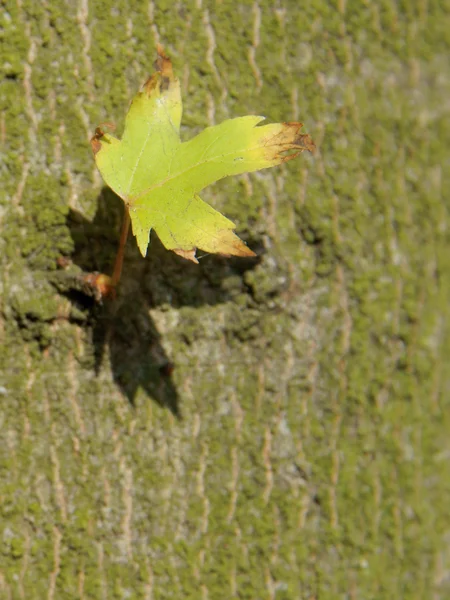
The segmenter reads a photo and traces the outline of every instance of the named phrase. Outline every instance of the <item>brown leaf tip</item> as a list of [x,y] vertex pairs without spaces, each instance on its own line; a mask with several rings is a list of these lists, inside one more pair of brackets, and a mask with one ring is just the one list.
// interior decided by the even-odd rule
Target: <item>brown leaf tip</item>
[[154,64],[155,70],[161,73],[162,78],[169,80],[169,81],[173,79],[173,71],[171,59],[166,55],[162,46],[158,44],[157,49],[158,58],[156,60]]
[[174,79],[172,64],[170,58],[166,55],[162,46],[158,43],[157,48],[158,57],[154,63],[154,66],[156,73],[150,76],[143,86],[149,96],[155,88],[159,85],[160,92],[163,92],[169,89],[171,83]]
[[173,249],[173,252],[178,255],[197,264],[198,264],[198,260],[196,257],[196,250],[195,248],[190,250],[177,249]]
[[246,257],[248,258],[258,256],[232,231],[228,229],[222,231],[222,235],[217,236],[219,241],[218,248],[214,251],[224,256],[231,256]]
[[300,131],[303,126],[303,123],[295,122],[285,122],[284,124],[287,129],[288,135],[287,133],[286,138],[291,138],[288,142],[293,149],[298,149],[299,152],[292,154],[285,157],[285,161],[295,157],[300,152],[307,151],[314,153],[316,149],[315,144],[309,134],[301,134]]
[[237,246],[235,253],[234,251],[232,255],[242,257],[246,257],[250,258],[258,256],[257,255],[257,254],[244,244]]
[[101,145],[100,141],[104,136],[105,134],[102,127],[106,127],[114,131],[115,129],[115,124],[110,122],[104,122],[98,126],[95,130],[94,136],[90,140],[91,145],[94,155],[101,149]]

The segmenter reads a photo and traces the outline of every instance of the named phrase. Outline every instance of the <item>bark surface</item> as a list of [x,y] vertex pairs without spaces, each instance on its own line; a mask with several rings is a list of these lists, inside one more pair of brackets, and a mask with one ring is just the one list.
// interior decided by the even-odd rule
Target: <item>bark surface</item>
[[[449,202],[450,76],[448,68],[450,17],[447,2],[331,2],[319,0],[134,2],[6,0],[1,11],[0,172],[0,598],[11,599],[227,599],[446,598],[450,597],[449,438]],[[182,139],[224,119],[247,114],[265,114],[270,121],[303,121],[319,152],[256,175],[226,179],[202,193],[205,200],[239,224],[238,233],[259,256],[257,260],[204,256],[197,266],[165,251],[154,235],[145,260],[129,238],[117,300],[98,306],[80,281],[80,272],[110,272],[119,238],[122,205],[102,184],[88,144],[97,124],[114,121],[120,135],[128,103],[151,71],[157,42],[164,45],[181,79],[184,108]]]

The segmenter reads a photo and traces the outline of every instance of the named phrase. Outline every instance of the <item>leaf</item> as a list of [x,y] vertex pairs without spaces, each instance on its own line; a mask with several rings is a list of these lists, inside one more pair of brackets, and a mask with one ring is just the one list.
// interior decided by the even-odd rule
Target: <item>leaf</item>
[[158,45],[158,58],[155,63],[156,72],[149,78],[132,102],[126,118],[125,129],[121,140],[97,128],[91,143],[97,165],[104,180],[124,201],[131,218],[132,228],[142,255],[146,255],[151,230],[154,229],[164,246],[187,259],[198,262],[195,256],[196,248],[212,253],[241,256],[254,256],[253,252],[234,234],[235,224],[202,201],[198,194],[202,189],[224,177],[271,167],[293,158],[305,150],[314,151],[314,144],[309,135],[300,134],[302,123],[286,123],[257,126],[265,117],[251,116],[235,118],[206,129],[188,142],[180,143],[180,128],[182,106],[179,81],[174,76],[171,62]]

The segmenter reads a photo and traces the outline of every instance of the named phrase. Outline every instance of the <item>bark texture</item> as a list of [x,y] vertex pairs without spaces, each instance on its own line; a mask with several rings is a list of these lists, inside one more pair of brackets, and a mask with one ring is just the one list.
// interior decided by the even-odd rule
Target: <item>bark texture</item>
[[[449,143],[450,137],[449,4],[441,0],[358,2],[314,0],[197,1],[7,0],[1,10],[0,173],[0,597],[7,599],[313,599],[450,598],[449,437]],[[110,271],[118,241],[122,208],[116,196],[103,188],[87,143],[99,123],[114,121],[120,134],[129,100],[151,72],[157,42],[163,43],[182,82],[184,140],[208,125],[233,116],[262,113],[272,121],[302,120],[320,150],[273,170],[220,182],[202,196],[239,225],[238,232],[259,255],[258,261],[204,257],[197,266],[163,250],[155,237],[144,260],[130,237],[117,300],[99,307],[80,285],[80,271]],[[73,261],[64,269],[60,256]]]

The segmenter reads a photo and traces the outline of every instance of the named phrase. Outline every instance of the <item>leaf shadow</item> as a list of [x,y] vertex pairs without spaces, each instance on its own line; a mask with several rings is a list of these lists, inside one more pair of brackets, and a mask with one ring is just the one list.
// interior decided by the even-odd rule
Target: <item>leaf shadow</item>
[[[74,288],[65,293],[77,309],[88,313],[88,323],[91,329],[95,355],[95,369],[98,374],[104,361],[109,359],[114,380],[133,406],[140,387],[160,405],[167,408],[177,417],[181,417],[178,394],[172,376],[175,365],[164,349],[161,336],[150,314],[151,309],[188,306],[198,307],[226,302],[237,293],[246,292],[244,273],[259,264],[260,258],[230,258],[213,255],[204,256],[198,251],[199,265],[186,260],[165,249],[152,232],[147,258],[142,258],[131,233],[126,247],[123,273],[116,298],[99,304],[90,296]],[[119,233],[124,210],[122,200],[106,187],[99,194],[96,214],[91,222],[75,210],[69,211],[68,224],[75,246],[71,260],[85,273],[98,272],[111,274],[118,245]],[[260,255],[263,250],[261,242],[255,238],[249,244]]]

